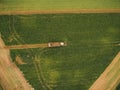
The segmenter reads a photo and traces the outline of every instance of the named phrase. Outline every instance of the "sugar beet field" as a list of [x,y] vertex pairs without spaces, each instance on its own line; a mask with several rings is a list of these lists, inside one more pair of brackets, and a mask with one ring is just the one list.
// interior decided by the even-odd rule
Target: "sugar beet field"
[[48,43],[48,42],[63,41],[67,43],[67,47],[49,48],[30,49],[16,50],[11,50],[11,56],[14,62],[17,56],[19,56],[23,61],[27,63],[28,64],[22,65],[18,65],[18,66],[24,74],[27,79],[30,83],[35,89],[36,90],[87,90],[99,76],[105,69],[110,63],[115,56],[119,51],[120,50],[120,46],[117,45],[120,44],[120,14],[43,14],[39,15],[6,15],[0,16],[0,30],[2,37],[7,45],[29,44]]

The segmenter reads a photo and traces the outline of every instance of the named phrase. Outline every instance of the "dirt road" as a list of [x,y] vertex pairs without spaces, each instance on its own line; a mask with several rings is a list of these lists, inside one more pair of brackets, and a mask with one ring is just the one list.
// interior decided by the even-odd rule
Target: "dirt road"
[[115,89],[120,82],[120,52],[119,52],[116,57],[115,57],[111,63],[101,75],[94,83],[90,88],[89,90],[115,90]]
[[3,89],[4,90],[34,90],[34,88],[32,88],[32,86],[28,83],[24,77],[24,76],[17,66],[12,62],[9,51],[8,49],[4,49],[5,44],[4,43],[2,39],[0,37],[0,73],[1,71],[0,76],[0,83]]
[[22,45],[16,45],[8,46],[4,46],[5,49],[23,49],[36,48],[47,48],[48,46],[48,44],[26,44]]
[[35,10],[37,11],[33,10],[35,11],[31,10],[24,10],[10,11],[3,11],[5,10],[1,11],[0,10],[0,15],[23,15],[36,14],[57,14],[70,13],[120,13],[120,9],[77,9],[79,10],[75,9],[76,10],[72,9],[70,10]]

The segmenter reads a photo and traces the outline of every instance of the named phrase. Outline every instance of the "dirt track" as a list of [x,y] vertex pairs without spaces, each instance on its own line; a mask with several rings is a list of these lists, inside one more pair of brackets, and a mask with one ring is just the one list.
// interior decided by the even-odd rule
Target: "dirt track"
[[9,51],[10,50],[4,49],[4,45],[5,46],[3,41],[0,37],[0,73],[1,71],[0,76],[0,83],[3,89],[4,90],[33,90],[35,89],[31,87],[33,86],[29,85],[29,84],[25,78],[24,77],[24,76],[17,66],[11,61],[11,59]]
[[94,83],[90,88],[89,90],[115,90],[115,89],[120,82],[120,51],[115,58],[114,58],[112,62],[101,75]]
[[16,14],[23,15],[36,14],[56,14],[69,13],[120,13],[120,9],[81,9],[77,10],[39,10],[35,11],[27,10],[22,11],[24,10],[20,11],[21,10],[15,11],[10,10],[12,11],[0,11],[0,15],[18,15]]
[[22,49],[35,48],[47,48],[48,46],[48,44],[27,44],[23,45],[16,45],[8,46],[4,46],[5,49]]

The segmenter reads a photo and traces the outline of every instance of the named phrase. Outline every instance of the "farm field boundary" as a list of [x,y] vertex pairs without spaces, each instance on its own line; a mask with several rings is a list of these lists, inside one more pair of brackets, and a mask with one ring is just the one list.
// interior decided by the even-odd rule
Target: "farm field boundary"
[[107,68],[95,82],[90,88],[89,90],[115,90],[115,89],[119,83],[120,81],[120,51],[115,58],[114,58],[112,62]]
[[35,10],[37,11],[33,10],[23,10],[9,11],[0,11],[0,15],[19,15],[17,14],[22,15],[36,14],[62,14],[67,13],[65,14],[69,13],[67,14],[72,13],[120,13],[120,9],[80,9],[78,10]]
[[20,70],[11,60],[9,50],[4,49],[5,44],[4,43],[2,39],[0,37],[0,48],[1,46],[0,51],[0,72],[2,72],[0,75],[0,83],[3,89],[6,90],[34,90],[34,89],[28,82],[25,78],[23,74]]

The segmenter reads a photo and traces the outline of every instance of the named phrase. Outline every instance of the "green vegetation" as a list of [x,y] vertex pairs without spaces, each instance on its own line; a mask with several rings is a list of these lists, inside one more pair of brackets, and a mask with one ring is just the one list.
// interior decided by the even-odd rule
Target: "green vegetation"
[[68,46],[67,47],[53,48],[34,49],[22,50],[12,50],[11,53],[13,60],[15,60],[16,55],[20,55],[24,61],[28,63],[27,65],[18,65],[25,75],[25,76],[33,86],[36,90],[52,89],[55,90],[87,90],[92,84],[99,76],[109,64],[114,57],[119,51],[120,50],[120,46],[116,46],[120,41],[120,22],[119,24],[120,18],[120,14],[56,14],[46,15],[42,14],[44,15],[28,15],[4,16],[0,16],[0,31],[4,40],[7,46],[8,45],[19,44],[23,44],[28,43],[26,44],[41,43],[45,43],[53,41],[63,41],[67,42]]
[[120,83],[116,88],[116,90],[119,90],[120,88]]
[[0,90],[3,90],[1,86],[0,85]]
[[82,8],[87,9],[102,9],[100,8],[104,9],[104,8],[108,9],[113,8],[111,9],[116,9],[120,8],[120,1],[118,0],[3,0],[1,1],[0,2],[0,10],[4,11],[21,10],[19,11],[24,10],[61,10],[68,9],[66,10],[71,9],[69,10],[74,9],[84,9]]

